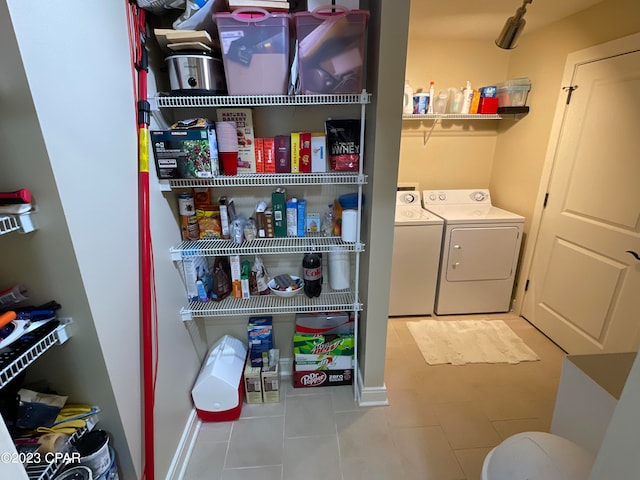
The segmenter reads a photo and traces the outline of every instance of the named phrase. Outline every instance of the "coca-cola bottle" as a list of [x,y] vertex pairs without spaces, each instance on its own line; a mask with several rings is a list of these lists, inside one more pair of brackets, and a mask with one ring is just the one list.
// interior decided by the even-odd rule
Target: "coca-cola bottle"
[[316,297],[321,294],[323,277],[322,279],[322,255],[314,251],[313,251],[304,255],[302,264],[303,268],[304,292],[310,298]]

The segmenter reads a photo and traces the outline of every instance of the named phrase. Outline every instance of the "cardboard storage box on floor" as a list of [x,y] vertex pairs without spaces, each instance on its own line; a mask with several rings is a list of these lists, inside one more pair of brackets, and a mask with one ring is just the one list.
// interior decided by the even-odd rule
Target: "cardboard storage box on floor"
[[263,9],[256,12],[250,13],[236,12],[230,13],[218,13],[214,15],[220,38],[226,81],[229,95],[283,95],[288,93],[290,27],[290,16],[285,13],[267,13]]
[[294,14],[298,45],[298,67],[300,78],[300,94],[322,94],[361,93],[363,87],[364,51],[366,36],[366,28],[370,12],[361,10],[350,10],[339,5],[321,7],[313,12],[298,12]]
[[[302,388],[353,384],[354,338],[353,334],[316,335],[295,333],[293,338],[294,342],[293,350],[294,354],[293,384],[294,388]],[[332,368],[341,366],[345,368]]]
[[247,404],[255,404],[263,402],[261,374],[261,368],[252,366],[250,358],[248,357],[245,365],[244,376],[245,397]]
[[261,378],[263,397],[264,403],[278,403],[280,400],[280,381],[279,358],[279,349],[273,349],[269,351],[269,365],[263,365],[261,372]]

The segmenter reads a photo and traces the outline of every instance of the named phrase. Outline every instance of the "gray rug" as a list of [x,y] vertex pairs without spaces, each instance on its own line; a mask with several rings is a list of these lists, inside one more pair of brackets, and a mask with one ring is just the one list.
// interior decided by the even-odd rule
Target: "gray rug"
[[503,363],[516,364],[523,361],[534,361],[539,360],[538,355],[526,345],[520,337],[513,332],[503,320],[458,320],[454,321],[434,320],[422,320],[413,322],[407,322],[407,326],[427,363],[431,365],[446,364],[462,365],[469,363]]

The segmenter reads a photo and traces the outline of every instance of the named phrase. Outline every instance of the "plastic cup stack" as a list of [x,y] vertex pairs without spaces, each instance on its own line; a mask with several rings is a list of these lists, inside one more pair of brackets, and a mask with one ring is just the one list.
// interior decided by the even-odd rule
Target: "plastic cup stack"
[[234,121],[221,121],[216,123],[216,132],[219,155],[221,160],[223,172],[224,175],[237,175],[238,154],[239,148],[236,124]]

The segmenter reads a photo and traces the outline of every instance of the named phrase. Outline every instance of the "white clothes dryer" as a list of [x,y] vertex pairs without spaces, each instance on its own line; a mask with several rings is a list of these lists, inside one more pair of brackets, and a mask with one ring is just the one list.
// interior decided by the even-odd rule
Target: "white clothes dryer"
[[524,217],[493,206],[487,189],[470,190],[424,190],[422,197],[424,208],[444,219],[444,230],[435,306],[435,312],[440,315],[457,314],[494,313],[510,311],[513,286],[520,250]]
[[422,208],[419,191],[398,191],[396,202],[389,313],[390,316],[433,315],[434,306],[444,220]]

